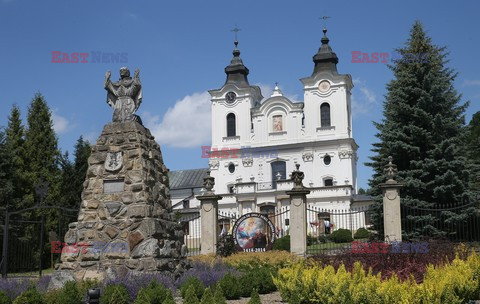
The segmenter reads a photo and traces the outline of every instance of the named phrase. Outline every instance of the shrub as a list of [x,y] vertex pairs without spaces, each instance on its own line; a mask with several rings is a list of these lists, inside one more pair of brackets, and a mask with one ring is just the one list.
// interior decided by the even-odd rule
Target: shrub
[[196,293],[194,285],[189,285],[185,293],[183,304],[199,304],[199,301],[197,296]]
[[199,279],[204,285],[206,287],[214,286],[226,273],[236,271],[233,267],[221,262],[218,258],[208,263],[202,262],[192,262],[192,268],[188,269],[181,277],[177,279],[176,284],[177,287],[180,287],[185,284],[186,280],[191,277],[195,277]]
[[266,266],[261,266],[261,267],[249,269],[245,273],[239,280],[239,284],[241,287],[241,297],[249,297],[254,289],[255,289],[262,294],[266,294],[272,292],[276,290],[276,286],[273,282],[272,275],[276,274],[276,269]]
[[227,234],[219,238],[219,239],[217,243],[217,255],[224,257],[230,256],[236,252],[237,252],[234,241],[233,236],[229,234]]
[[206,288],[206,289],[203,295],[200,303],[203,304],[215,304],[215,302],[214,297],[210,288]]
[[78,288],[77,283],[74,281],[68,281],[70,282],[66,282],[62,289],[57,293],[56,298],[55,304],[82,304],[83,296],[80,292]]
[[354,239],[364,239],[369,238],[371,233],[366,229],[364,228],[360,228],[355,232],[354,237]]
[[347,229],[340,229],[333,231],[330,237],[331,240],[336,243],[343,243],[352,242],[353,240],[351,231]]
[[205,290],[205,287],[202,281],[200,281],[197,277],[191,276],[187,278],[187,279],[181,287],[180,290],[181,295],[183,299],[186,299],[186,295],[189,288],[192,286],[195,293],[197,299],[202,297]]
[[248,303],[249,304],[261,304],[261,300],[258,292],[257,289],[254,289],[251,294],[251,297]]
[[307,235],[307,244],[308,246],[313,245],[317,243],[318,243],[318,238],[310,235]]
[[166,298],[162,304],[176,304],[175,299],[174,301],[173,293],[170,291],[169,291]]
[[0,292],[0,304],[10,304],[11,302],[9,297],[7,296],[5,292],[1,291]]
[[224,294],[228,300],[240,299],[241,295],[241,289],[239,284],[238,283],[238,278],[234,275],[230,273],[228,273],[217,283],[221,288],[224,293]]
[[130,296],[126,288],[122,285],[107,285],[105,288],[103,293],[100,298],[100,304],[123,304],[123,303],[127,304],[129,301]]
[[290,235],[289,235],[282,237],[275,240],[272,247],[273,250],[282,250],[290,252]]
[[37,290],[35,286],[31,285],[28,289],[21,293],[13,302],[13,304],[44,304],[45,302],[44,296]]
[[152,280],[150,284],[146,287],[145,287],[140,290],[134,303],[139,304],[147,303],[152,304],[162,304],[165,299],[166,299],[168,291],[163,285],[154,280]]
[[176,304],[175,300],[174,300],[172,292],[169,290],[168,289],[167,295],[165,299],[162,304]]
[[439,267],[428,266],[422,283],[417,283],[412,277],[402,282],[395,274],[383,281],[380,274],[374,275],[371,271],[367,273],[359,262],[354,263],[353,270],[349,271],[342,265],[336,270],[330,265],[324,267],[316,264],[307,264],[303,262],[280,270],[274,281],[277,286],[284,301],[291,303],[302,303],[306,304],[313,303],[465,303],[470,300],[477,299],[480,294],[480,283],[478,279],[480,272],[480,256],[473,252],[466,260],[462,260],[459,255],[451,262]]
[[226,303],[226,299],[225,297],[222,289],[220,285],[217,285],[215,288],[214,298],[215,302],[215,304],[228,304]]

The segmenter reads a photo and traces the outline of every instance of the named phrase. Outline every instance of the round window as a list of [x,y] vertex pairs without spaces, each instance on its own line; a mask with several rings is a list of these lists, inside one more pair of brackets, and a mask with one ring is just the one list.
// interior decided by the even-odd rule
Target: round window
[[324,156],[323,161],[324,159],[324,164],[327,165],[329,165],[331,162],[331,157],[329,155],[325,155],[327,156]]
[[232,163],[230,165],[229,163],[228,169],[230,173],[234,173],[235,169],[235,165]]

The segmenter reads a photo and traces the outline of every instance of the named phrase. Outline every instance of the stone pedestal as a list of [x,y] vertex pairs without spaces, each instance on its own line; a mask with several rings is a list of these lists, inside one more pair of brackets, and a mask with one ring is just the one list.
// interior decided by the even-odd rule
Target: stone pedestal
[[130,121],[106,124],[88,160],[89,165],[82,195],[82,201],[77,222],[71,223],[65,237],[65,244],[81,246],[81,250],[62,252],[61,263],[55,268],[64,276],[74,275],[77,280],[91,278],[103,279],[108,274],[124,275],[130,272],[166,272],[174,274],[181,272],[185,260],[180,253],[183,242],[183,232],[173,217],[169,195],[168,171],[163,162],[161,151],[150,131],[137,122]]
[[296,171],[292,171],[292,181],[294,182],[294,186],[291,191],[286,191],[286,194],[290,196],[290,225],[289,229],[290,241],[290,251],[295,254],[302,256],[306,255],[307,251],[307,214],[306,201],[307,203],[306,195],[311,192],[303,186],[304,173],[299,170],[300,165],[296,163]]
[[394,181],[393,182],[389,182],[379,185],[383,193],[383,207],[384,229],[384,236],[386,242],[401,242],[402,240],[401,218],[400,199],[400,189],[404,186]]
[[215,183],[215,179],[210,175],[210,171],[207,171],[207,176],[204,177],[204,188],[206,191],[204,194],[196,197],[201,203],[200,220],[201,218],[201,254],[205,254],[216,253],[216,248],[218,240],[218,201],[223,198],[219,195],[215,195],[213,188]]
[[306,255],[307,249],[307,216],[306,199],[306,195],[310,193],[310,191],[306,190],[294,190],[285,192],[290,196],[290,224],[289,228],[290,242],[290,251],[295,254],[302,256]]
[[197,198],[201,203],[200,217],[201,221],[201,254],[205,254],[216,253],[216,247],[218,239],[218,201],[222,197],[215,195],[207,195],[203,196],[197,196]]

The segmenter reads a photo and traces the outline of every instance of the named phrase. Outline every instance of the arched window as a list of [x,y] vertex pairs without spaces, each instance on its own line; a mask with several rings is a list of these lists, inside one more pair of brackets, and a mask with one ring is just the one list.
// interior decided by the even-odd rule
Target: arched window
[[227,116],[227,137],[231,137],[236,136],[236,119],[235,114],[231,113],[230,112]]
[[277,180],[286,179],[286,162],[284,161],[276,161],[271,163],[272,173],[272,188],[275,189],[276,189],[276,184]]
[[331,126],[330,109],[330,105],[327,103],[323,103],[320,108],[321,116],[321,127],[329,127]]

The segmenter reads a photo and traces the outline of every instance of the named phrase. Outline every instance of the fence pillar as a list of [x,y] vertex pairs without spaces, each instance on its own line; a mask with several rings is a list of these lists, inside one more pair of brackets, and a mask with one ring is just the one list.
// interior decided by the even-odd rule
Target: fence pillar
[[289,228],[290,242],[290,251],[295,254],[303,256],[307,253],[307,203],[306,195],[311,192],[303,186],[304,173],[299,170],[300,165],[296,163],[296,170],[292,172],[292,181],[294,182],[294,186],[291,191],[286,191],[286,194],[290,196],[290,224]]
[[201,254],[205,254],[216,253],[216,248],[218,237],[218,201],[223,198],[219,195],[215,195],[212,189],[215,183],[213,178],[208,170],[207,175],[204,179],[204,187],[207,191],[201,195],[196,197],[200,201],[201,207],[200,213],[201,229],[201,243],[200,241],[201,251],[200,249]]
[[387,178],[387,182],[379,185],[383,193],[383,208],[384,230],[384,237],[386,242],[402,242],[401,212],[400,205],[400,189],[404,186],[395,180],[395,178],[397,171],[396,165],[392,164],[392,156],[389,157],[389,163],[385,167],[384,171]]

